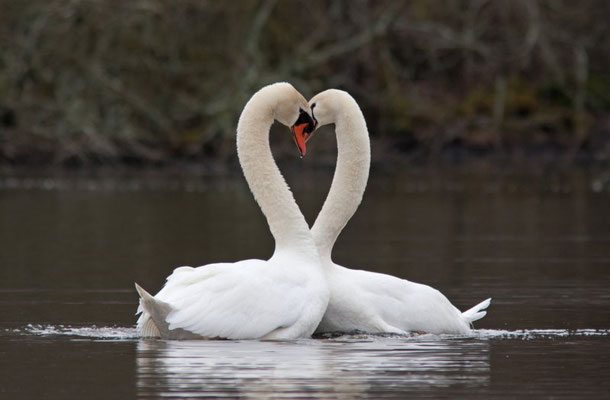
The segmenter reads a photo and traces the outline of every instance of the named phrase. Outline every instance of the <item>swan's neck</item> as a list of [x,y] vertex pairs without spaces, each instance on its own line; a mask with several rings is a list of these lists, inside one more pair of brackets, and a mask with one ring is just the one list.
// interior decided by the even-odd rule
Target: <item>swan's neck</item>
[[307,224],[273,158],[269,142],[269,131],[274,120],[272,104],[258,92],[246,105],[238,123],[237,134],[237,148],[239,160],[248,185],[267,220],[271,232],[276,243],[275,254],[288,250],[293,254],[297,253],[304,257],[311,258],[318,263],[318,254]]
[[342,112],[337,117],[335,124],[338,152],[337,163],[330,191],[320,212],[311,230],[317,248],[323,261],[330,261],[332,249],[338,236],[357,209],[360,203],[367,184],[370,164],[370,143],[365,120],[359,108],[353,99],[345,102]]

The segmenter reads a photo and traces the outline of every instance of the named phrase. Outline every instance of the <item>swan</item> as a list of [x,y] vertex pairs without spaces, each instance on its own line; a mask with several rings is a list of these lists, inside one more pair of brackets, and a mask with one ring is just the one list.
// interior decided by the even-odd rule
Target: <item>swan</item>
[[[470,332],[472,322],[484,317],[491,298],[461,313],[441,292],[429,286],[408,281],[390,275],[346,268],[333,262],[331,258],[332,249],[338,236],[361,202],[368,178],[370,163],[370,143],[365,119],[356,101],[345,91],[330,89],[316,95],[309,102],[316,127],[334,123],[338,150],[337,164],[329,193],[311,231],[321,258],[330,292],[329,305],[315,333],[360,331],[370,333],[394,333],[423,332],[437,334],[465,334]],[[304,139],[309,140],[311,132],[303,132]]]
[[309,106],[305,98],[288,83],[278,83],[261,88],[245,105],[237,126],[237,143],[238,157],[248,185],[267,220],[271,232],[275,240],[275,251],[268,261],[252,259],[229,263],[215,263],[195,268],[179,266],[167,279],[165,285],[154,297],[136,284],[140,299],[137,327],[142,336],[170,339],[254,339],[287,340],[311,336],[318,325],[327,306],[329,294],[318,253],[307,224],[297,205],[291,192],[273,159],[269,142],[269,131],[274,120],[292,127],[294,138],[302,155],[305,148],[304,138],[313,127]]

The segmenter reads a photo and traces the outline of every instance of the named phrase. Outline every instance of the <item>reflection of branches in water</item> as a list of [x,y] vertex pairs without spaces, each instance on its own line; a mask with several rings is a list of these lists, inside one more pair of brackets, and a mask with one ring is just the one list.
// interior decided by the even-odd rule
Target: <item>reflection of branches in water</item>
[[137,351],[137,385],[140,396],[156,396],[187,395],[196,393],[222,396],[259,397],[278,397],[308,393],[321,398],[355,398],[367,393],[381,396],[390,393],[394,395],[411,390],[425,390],[449,387],[458,383],[464,386],[479,386],[489,382],[489,355],[487,342],[433,340],[425,341],[360,337],[353,339],[331,340],[303,340],[295,342],[221,341],[206,342],[198,341],[175,342],[161,341],[139,341]]
[[206,151],[221,152],[232,139],[239,111],[252,92],[268,82],[291,80],[306,96],[330,86],[346,88],[360,100],[373,135],[405,141],[407,136],[420,146],[435,149],[455,141],[483,147],[508,148],[525,145],[533,140],[559,144],[574,153],[596,133],[604,128],[610,106],[610,83],[604,74],[610,65],[607,17],[610,4],[601,0],[582,3],[522,0],[507,2],[489,0],[436,2],[422,1],[321,0],[282,2],[275,0],[221,2],[186,0],[171,3],[152,0],[133,2],[86,0],[6,1],[0,16],[0,154],[10,159],[36,148],[53,152],[59,161],[92,153],[103,159],[129,157],[160,160],[175,154],[200,154]]

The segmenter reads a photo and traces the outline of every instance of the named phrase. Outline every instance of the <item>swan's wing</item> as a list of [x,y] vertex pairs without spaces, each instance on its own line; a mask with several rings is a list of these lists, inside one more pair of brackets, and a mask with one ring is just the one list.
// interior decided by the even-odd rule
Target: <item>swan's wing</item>
[[[378,326],[393,327],[397,330],[407,331],[420,331],[434,333],[464,333],[469,331],[468,324],[464,322],[461,312],[439,291],[429,286],[402,279],[389,275],[360,270],[354,270],[339,266],[335,264],[335,269],[339,274],[340,279],[332,282],[333,296],[341,282],[348,282],[349,291],[356,293],[361,300],[360,310],[353,310],[353,305],[345,300],[340,303],[341,309],[362,315],[360,320],[369,321],[369,326]],[[341,289],[344,293],[344,299],[348,298],[348,293]]]
[[232,264],[213,264],[197,268],[183,267],[177,269],[168,279],[166,285],[155,297],[170,304],[174,308],[166,317],[170,329],[180,328],[207,338],[249,339],[262,337],[276,329],[293,325],[301,315],[307,302],[306,279],[281,273],[281,269],[268,265],[268,261],[256,260],[247,260]]

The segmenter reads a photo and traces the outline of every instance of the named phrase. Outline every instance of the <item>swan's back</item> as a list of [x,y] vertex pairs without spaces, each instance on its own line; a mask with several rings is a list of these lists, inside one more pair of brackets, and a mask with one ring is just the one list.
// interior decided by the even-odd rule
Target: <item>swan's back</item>
[[462,317],[462,313],[439,291],[429,286],[408,281],[384,274],[361,270],[353,270],[335,264],[327,276],[331,294],[329,305],[318,332],[356,330],[372,333],[390,332],[399,333],[417,332],[438,333],[470,333],[469,325]]
[[318,299],[315,294],[320,282],[306,270],[311,266],[301,265],[296,260],[290,269],[281,267],[276,260],[246,260],[235,263],[212,264],[197,268],[187,267],[177,268],[168,278],[164,288],[151,300],[141,295],[142,314],[138,322],[141,333],[173,339],[199,338],[253,339],[279,336],[277,332],[282,331],[281,338],[289,339],[303,336],[302,330],[311,325],[306,335],[310,335],[320,320],[326,300],[324,291]]

